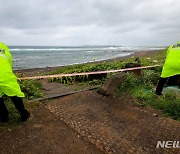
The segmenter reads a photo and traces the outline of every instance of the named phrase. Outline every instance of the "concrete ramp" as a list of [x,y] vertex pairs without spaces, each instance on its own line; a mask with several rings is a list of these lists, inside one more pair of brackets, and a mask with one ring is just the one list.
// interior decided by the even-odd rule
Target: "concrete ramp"
[[150,153],[178,153],[180,149],[168,149],[156,148],[157,141],[175,141],[180,139],[180,122],[170,119],[159,116],[154,116],[156,111],[146,108],[142,108],[133,102],[129,102],[133,99],[130,99],[128,95],[124,98],[115,98],[105,97],[100,95],[93,91],[87,91],[80,93],[76,94],[53,100],[53,101],[46,106],[49,110],[57,116],[62,121],[75,131],[79,133],[81,137],[88,141],[92,143],[98,148],[106,153],[114,153],[118,154],[125,153],[143,153],[141,154]]

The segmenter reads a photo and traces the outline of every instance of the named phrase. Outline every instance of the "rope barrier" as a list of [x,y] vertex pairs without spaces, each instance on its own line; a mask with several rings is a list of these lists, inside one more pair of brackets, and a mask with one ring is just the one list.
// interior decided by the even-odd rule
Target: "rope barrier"
[[142,69],[151,68],[158,67],[162,65],[154,65],[152,66],[146,66],[138,67],[128,68],[116,70],[101,71],[91,72],[76,73],[68,74],[58,74],[52,75],[38,76],[26,77],[18,78],[18,80],[25,80],[40,79],[54,78],[63,77],[78,76],[86,75],[101,74],[112,73],[119,72],[130,71]]

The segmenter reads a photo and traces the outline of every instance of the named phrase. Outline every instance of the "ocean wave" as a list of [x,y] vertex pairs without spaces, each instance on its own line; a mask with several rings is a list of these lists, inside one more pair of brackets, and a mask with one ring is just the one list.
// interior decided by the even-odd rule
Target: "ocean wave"
[[[27,49],[23,48],[21,49],[9,49],[12,51],[56,51],[63,50],[67,50],[67,49],[57,49],[53,48],[47,49],[48,48],[36,49]],[[71,49],[68,49],[68,51],[69,50]]]
[[108,47],[103,49],[113,50],[117,50],[119,48],[117,47]]
[[19,61],[22,59],[17,59],[13,58],[13,60],[14,62]]
[[98,50],[99,50],[99,51],[104,49],[100,48],[40,48],[42,49],[36,48],[12,48],[9,50],[14,51],[84,51],[95,50],[93,51]]
[[92,53],[95,51],[91,50],[90,50],[85,52]]
[[164,49],[163,47],[132,47],[112,46],[104,46],[98,47],[100,46],[82,47],[55,47],[57,46],[51,47],[37,47],[29,46],[23,47],[15,46],[10,48],[13,52],[12,51],[14,66],[15,64],[15,68],[32,68],[47,67],[51,66],[68,65],[77,63],[78,64],[96,60],[97,61],[99,61],[109,59],[126,56],[133,54],[134,52],[143,51],[153,50]]
[[156,50],[165,49],[165,47],[133,47],[129,46],[125,47],[126,46],[119,46],[115,47],[111,46],[113,47],[86,47],[86,48],[84,47],[80,48],[82,47],[77,48],[77,47],[72,48],[74,47],[65,48],[61,47],[57,48],[44,48],[46,47],[40,48],[34,48],[36,47],[32,48],[10,48],[11,51],[85,51],[89,52],[100,51],[135,51],[152,50]]

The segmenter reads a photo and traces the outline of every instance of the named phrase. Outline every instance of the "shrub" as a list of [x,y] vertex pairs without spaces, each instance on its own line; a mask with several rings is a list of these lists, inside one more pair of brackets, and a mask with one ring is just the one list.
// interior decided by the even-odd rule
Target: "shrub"
[[28,99],[32,99],[36,98],[41,97],[43,96],[41,92],[40,93],[41,84],[39,82],[31,80],[24,80],[19,82],[20,84],[21,90],[25,93],[25,97]]

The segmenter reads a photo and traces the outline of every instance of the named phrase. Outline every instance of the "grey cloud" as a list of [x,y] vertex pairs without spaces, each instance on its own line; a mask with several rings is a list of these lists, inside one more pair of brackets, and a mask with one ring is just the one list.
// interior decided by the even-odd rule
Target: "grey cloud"
[[[166,45],[177,40],[179,36],[180,30],[179,31],[180,21],[179,15],[180,1],[178,0],[135,0],[69,0],[16,0],[18,1],[8,0],[4,1],[0,0],[1,3],[0,8],[0,20],[1,22],[0,27],[1,39],[7,40],[11,43],[14,42],[28,44],[34,44],[37,42],[43,45],[44,37],[47,36],[46,41],[54,45],[60,42],[67,44],[86,44],[84,43],[97,44],[128,44],[146,45],[151,44],[160,45],[164,44]],[[16,39],[18,33],[22,36]]]

